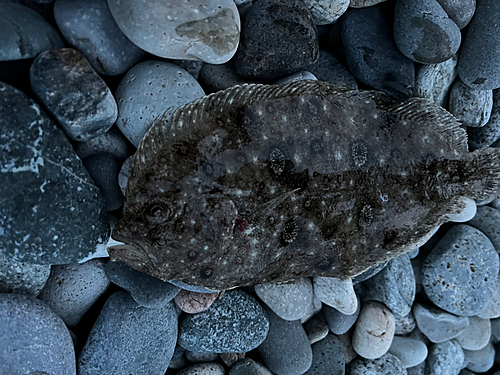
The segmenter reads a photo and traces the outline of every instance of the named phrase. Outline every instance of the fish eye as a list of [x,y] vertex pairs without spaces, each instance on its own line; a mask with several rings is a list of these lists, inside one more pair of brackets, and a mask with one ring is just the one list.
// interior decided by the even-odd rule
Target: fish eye
[[150,205],[146,211],[146,214],[148,221],[155,223],[160,223],[166,221],[169,217],[171,213],[171,210],[165,205],[161,203],[154,203]]

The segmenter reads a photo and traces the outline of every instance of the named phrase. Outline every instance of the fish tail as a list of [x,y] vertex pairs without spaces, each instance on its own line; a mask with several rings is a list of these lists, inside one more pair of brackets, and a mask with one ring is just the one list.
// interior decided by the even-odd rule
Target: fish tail
[[496,197],[500,195],[500,148],[485,147],[468,154],[469,162],[467,167],[469,176],[466,183],[468,192],[470,193],[470,197],[477,200],[488,200]]

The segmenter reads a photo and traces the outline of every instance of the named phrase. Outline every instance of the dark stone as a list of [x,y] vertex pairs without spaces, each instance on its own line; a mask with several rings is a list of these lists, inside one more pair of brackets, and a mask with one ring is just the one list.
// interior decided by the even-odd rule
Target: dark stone
[[64,49],[47,51],[40,54],[33,63],[30,71],[31,87],[33,91],[48,110],[57,120],[69,138],[79,141],[85,141],[106,132],[116,120],[118,115],[118,108],[115,100],[106,84],[92,68],[83,55],[75,50],[66,48]]
[[0,83],[0,126],[2,135],[0,139],[0,161],[2,176],[0,187],[0,225],[2,236],[2,250],[14,261],[38,264],[63,264],[77,262],[90,258],[98,254],[105,256],[105,248],[109,235],[109,228],[102,195],[63,133],[34,102],[19,91],[8,85]]
[[179,66],[184,69],[190,74],[197,80],[198,80],[200,72],[205,64],[201,61],[187,60],[176,60],[174,59],[169,61]]
[[437,0],[447,14],[457,25],[461,30],[469,23],[473,16],[476,8],[476,0]]
[[330,329],[333,333],[337,335],[341,335],[347,332],[355,323],[360,313],[361,304],[358,296],[357,298],[358,302],[356,312],[351,315],[347,315],[340,312],[334,308],[324,304],[322,308],[323,315]]
[[412,96],[414,87],[415,73],[413,61],[404,56],[396,46],[390,25],[377,5],[369,8],[349,9],[342,17],[342,35],[349,71],[360,81],[374,88],[382,91],[398,99],[405,100]]
[[207,93],[211,93],[226,89],[232,86],[248,83],[245,79],[239,77],[233,67],[229,62],[224,64],[204,64],[200,71],[198,80],[200,84]]
[[109,131],[84,142],[77,142],[74,147],[77,154],[82,160],[94,154],[102,152],[107,153],[115,157],[119,162],[123,163],[132,152],[133,147],[115,125]]
[[362,273],[352,278],[353,285],[355,285],[359,283],[367,280],[374,276],[380,272],[387,266],[388,262],[389,261],[385,261],[371,267]]
[[345,358],[343,345],[335,335],[329,334],[323,339],[312,345],[313,360],[311,366],[305,375],[345,375]]
[[469,25],[467,33],[462,44],[458,66],[458,74],[461,80],[474,89],[481,90],[488,90],[500,88],[500,21],[500,2],[496,0],[482,0],[478,1],[476,11]]
[[401,362],[397,357],[387,353],[380,358],[371,360],[359,357],[354,360],[348,365],[346,370],[349,375],[364,375],[368,374],[373,375],[407,375],[406,371]]
[[350,89],[359,89],[356,80],[342,64],[330,53],[324,50],[319,50],[319,56],[316,62],[305,68],[305,70],[315,75],[318,80],[327,82],[337,86],[344,87]]
[[312,16],[306,6],[300,0],[260,0],[251,7],[242,25],[240,44],[235,56],[235,69],[241,77],[249,79],[277,79],[301,70],[315,61],[318,55],[319,47],[316,28]]
[[473,128],[469,127],[467,128],[468,136],[468,142],[470,151],[473,151],[482,147],[492,146],[493,147],[500,147],[500,143],[498,141],[500,138],[500,89],[493,90],[493,105],[490,117],[487,123],[483,126],[479,128]]
[[237,362],[230,370],[229,375],[271,375],[271,372],[261,364],[249,358],[245,358]]

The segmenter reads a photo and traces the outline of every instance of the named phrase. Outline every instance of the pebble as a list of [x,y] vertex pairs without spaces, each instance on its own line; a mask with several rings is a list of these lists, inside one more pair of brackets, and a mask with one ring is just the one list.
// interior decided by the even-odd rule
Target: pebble
[[460,344],[463,349],[472,350],[478,350],[483,348],[487,345],[490,340],[491,334],[491,324],[489,319],[483,319],[473,316],[469,318],[469,325],[460,335],[456,337],[456,341]]
[[110,154],[101,152],[89,156],[82,161],[84,165],[91,176],[94,182],[101,192],[104,199],[107,211],[114,211],[121,207],[124,201],[124,196],[118,184],[118,177],[121,165],[120,161]]
[[299,81],[306,80],[317,80],[317,78],[311,73],[307,71],[301,71],[296,73],[295,73],[285,77],[279,79],[274,82],[274,84],[286,84]]
[[120,190],[124,196],[126,193],[126,188],[131,172],[134,155],[131,155],[125,160],[121,166],[118,176],[118,183]]
[[445,342],[432,345],[429,349],[429,352],[426,361],[426,366],[425,375],[458,375],[462,367],[464,359],[464,354],[462,349],[458,343],[454,340],[450,340]]
[[412,312],[410,311],[407,315],[403,316],[398,315],[394,313],[395,321],[395,334],[398,335],[403,335],[409,333],[415,329],[416,325],[415,317],[414,316]]
[[350,0],[350,4],[349,6],[353,8],[357,8],[370,7],[377,4],[388,0]]
[[481,90],[473,89],[466,85],[459,79],[457,79],[450,90],[450,95],[448,109],[461,123],[463,125],[470,127],[482,127],[489,121],[493,106],[493,94],[492,90]]
[[110,283],[105,273],[103,262],[99,259],[93,259],[83,263],[77,263],[52,266],[51,274],[48,280],[40,294],[39,298],[43,301],[58,315],[59,315],[68,326],[76,326],[85,313],[107,289]]
[[121,131],[132,143],[136,147],[155,119],[169,108],[176,108],[200,98],[204,95],[204,91],[195,79],[188,72],[174,64],[160,61],[148,61],[138,64],[128,71],[120,83],[115,93],[115,97],[118,104],[119,114],[117,121],[117,125]]
[[125,2],[118,0],[108,0],[109,9],[120,29],[132,42],[142,49],[152,54],[163,58],[197,60],[213,64],[221,64],[230,60],[236,52],[240,36],[240,18],[236,5],[233,0],[220,0],[216,2],[208,2],[200,0],[192,0],[188,2],[181,0],[170,0],[167,7],[162,0],[134,0]]
[[458,55],[455,55],[442,63],[422,65],[416,74],[415,85],[415,95],[429,100],[442,107],[446,107],[448,102],[448,97],[450,88],[457,76]]
[[362,358],[358,358],[351,362],[347,367],[347,374],[352,375],[408,375],[400,360],[390,353],[387,353],[379,358],[373,360]]
[[223,366],[217,363],[199,363],[201,364],[196,364],[188,367],[177,373],[177,375],[224,375],[225,371]]
[[469,370],[482,373],[488,371],[493,365],[495,361],[495,350],[492,344],[488,343],[485,347],[479,350],[472,351],[470,350],[463,350],[465,359],[468,363],[466,367]]
[[374,359],[379,358],[385,354],[391,345],[394,336],[395,326],[395,321],[394,316],[388,308],[379,302],[373,301],[368,301],[362,308],[358,319],[355,326],[352,338],[352,345],[357,354],[367,359]]
[[474,218],[471,219],[467,224],[472,226],[482,232],[490,240],[497,252],[500,252],[500,210],[489,206],[482,206],[477,208],[477,212]]
[[176,345],[171,360],[169,364],[169,368],[176,369],[180,369],[187,366],[187,360],[184,354],[186,350],[178,345]]
[[409,314],[415,297],[415,293],[416,285],[412,265],[408,254],[404,254],[391,260],[383,270],[365,282],[368,287],[368,292],[364,300],[373,300],[381,302],[390,309],[395,314],[402,316]]
[[407,373],[407,375],[425,375],[425,371],[426,363],[425,361],[416,366],[411,367],[406,369]]
[[189,291],[201,293],[211,293],[218,292],[220,291],[208,289],[204,287],[200,286],[193,286],[178,280],[173,279],[168,281],[170,283],[182,289]]
[[51,25],[37,12],[23,5],[16,2],[2,1],[2,19],[0,22],[0,35],[2,35],[2,44],[0,48],[0,61],[8,61],[34,58],[42,52],[52,49],[62,48],[64,45],[56,29]]
[[201,61],[187,60],[179,60],[174,59],[168,61],[172,63],[179,66],[184,69],[190,74],[191,74],[197,81],[202,68],[205,64]]
[[[177,316],[172,303],[153,309],[138,306],[129,294],[123,291],[118,291],[110,296],[103,307],[99,316],[90,333],[78,359],[78,375],[117,374],[131,374],[138,375],[163,374],[167,369],[174,352],[177,336]],[[145,360],[148,358],[154,358],[154,360]]]
[[77,142],[73,147],[81,160],[98,153],[106,153],[111,155],[122,163],[129,156],[131,147],[126,139],[116,126],[114,126],[106,132],[84,142]]
[[476,215],[477,211],[477,205],[474,199],[466,197],[461,197],[461,200],[465,203],[465,207],[464,208],[461,212],[452,214],[446,214],[446,216],[450,221],[457,222],[466,222],[470,220]]
[[50,275],[51,267],[50,265],[39,265],[28,263],[12,261],[0,252],[0,293],[16,293],[28,295],[37,296],[43,288]]
[[123,74],[145,56],[145,52],[132,43],[119,28],[112,16],[108,6],[106,0],[88,0],[84,2],[76,0],[57,0],[54,4],[54,18],[61,33],[71,46],[82,53],[96,72],[103,75],[113,76]]
[[449,17],[455,22],[460,29],[462,29],[469,23],[473,16],[476,8],[476,0],[462,0],[458,1],[454,0],[437,0]]
[[495,318],[497,319],[492,319],[490,320],[491,328],[491,340],[495,343],[496,343],[500,342],[500,318]]
[[475,14],[470,23],[462,45],[458,67],[458,74],[460,78],[464,83],[477,90],[490,90],[500,88],[500,24],[498,20],[500,17],[500,3],[496,0],[482,0],[477,2]]
[[424,261],[421,272],[423,286],[426,294],[434,304],[451,313],[461,316],[470,316],[475,315],[484,309],[490,300],[499,270],[499,258],[491,242],[482,232],[471,226],[462,224],[454,226],[444,235]]
[[344,353],[345,361],[346,364],[350,363],[353,359],[357,357],[357,353],[354,350],[352,346],[351,339],[351,333],[347,332],[347,333],[340,335],[336,336],[340,341],[341,342]]
[[175,296],[174,300],[177,306],[183,311],[187,313],[192,314],[199,313],[208,309],[213,303],[219,295],[219,292],[214,293],[205,293],[193,292],[181,289],[179,293]]
[[345,375],[345,359],[343,345],[335,335],[329,334],[322,340],[312,345],[312,353],[313,357],[311,366],[305,374],[306,375]]
[[305,323],[303,327],[310,341],[311,345],[322,340],[328,335],[329,331],[329,326],[324,320],[316,318],[312,318]]
[[116,120],[118,115],[118,108],[115,100],[111,92],[102,79],[93,69],[83,55],[74,49],[66,48],[42,52],[34,61],[30,70],[30,81],[32,90],[47,109],[53,115],[68,137],[77,141],[85,141],[101,134],[109,130]]
[[249,358],[244,359],[239,361],[230,369],[229,375],[273,375],[266,367],[259,363]]
[[387,266],[388,262],[389,261],[385,261],[370,267],[362,273],[352,278],[353,284],[355,285],[361,282],[365,281],[369,279],[380,272]]
[[479,148],[489,146],[498,147],[498,141],[500,138],[500,89],[493,90],[493,104],[489,121],[483,127],[477,128],[467,128],[469,149],[473,151]]
[[346,333],[354,324],[358,318],[361,308],[361,304],[358,296],[357,301],[357,308],[354,314],[348,315],[344,314],[340,312],[336,309],[327,305],[323,307],[322,311],[326,321],[330,329],[334,334],[339,335]]
[[0,359],[0,374],[29,374],[38,370],[42,370],[54,375],[65,374],[76,374],[75,353],[70,333],[64,323],[46,304],[31,296],[11,293],[0,293]]
[[316,25],[323,25],[335,23],[347,9],[350,3],[350,0],[305,0],[303,1],[307,8],[310,12]]
[[277,283],[259,284],[255,286],[255,292],[259,298],[281,318],[285,320],[295,320],[300,319],[306,314],[309,307],[312,303],[313,293],[313,289],[312,284],[309,278],[298,278],[287,283]]
[[415,366],[421,363],[426,359],[428,352],[427,346],[421,341],[405,337],[395,336],[389,349],[389,353],[390,353],[399,358],[403,367],[407,368]]
[[314,293],[323,303],[334,308],[343,314],[347,315],[351,315],[355,313],[358,305],[356,293],[355,294],[351,278],[342,280],[337,278],[316,276],[313,279]]
[[245,358],[246,354],[247,353],[219,353],[220,358],[227,366],[231,367],[237,362],[240,360]]
[[3,250],[8,259],[18,262],[49,265],[71,263],[87,260],[97,256],[105,256],[105,246],[109,237],[109,226],[101,194],[64,134],[35,102],[16,89],[4,83],[0,83],[0,124],[3,134],[11,134],[9,141],[0,145],[0,163],[2,170],[0,217]]
[[413,311],[418,328],[432,343],[441,343],[457,337],[466,329],[469,324],[469,318],[464,316],[458,316],[451,314],[433,306],[427,306],[417,303],[415,303],[413,307]]
[[312,304],[310,305],[309,306],[305,314],[300,320],[302,324],[306,322],[323,308],[323,306],[321,300],[313,294]]
[[231,63],[217,65],[211,64],[204,64],[200,71],[199,77],[198,81],[207,93],[211,93],[226,89],[230,87],[247,83],[248,81],[238,76],[235,69]]
[[298,0],[260,0],[251,6],[242,25],[240,45],[234,59],[234,65],[237,73],[240,77],[248,79],[262,79],[267,80],[280,78],[299,71],[310,65],[317,59],[319,48],[317,33],[313,18],[304,3]]
[[347,69],[329,52],[325,50],[320,50],[318,58],[314,63],[305,68],[306,70],[312,73],[317,79],[334,85],[351,89],[358,89],[357,81]]
[[110,281],[128,291],[137,304],[142,307],[151,308],[157,308],[165,306],[178,294],[181,289],[169,283],[143,273],[130,267],[122,262],[115,262],[109,261],[106,265],[105,272]]
[[305,331],[299,321],[287,321],[278,317],[269,307],[264,307],[269,319],[269,332],[266,338],[258,348],[262,360],[269,370],[277,375],[297,375],[302,374],[308,370],[311,366],[313,356],[310,342]]
[[380,8],[376,6],[362,9],[349,9],[343,16],[341,37],[344,45],[348,69],[358,80],[399,100],[405,100],[412,96],[414,87],[415,76],[414,63],[399,51],[392,35],[392,27],[384,16]]
[[231,290],[226,292],[212,304],[210,308],[197,314],[186,316],[180,325],[178,344],[188,350],[202,352],[240,353],[249,351],[260,345],[268,335],[269,321],[264,310],[252,296],[240,290]]
[[461,41],[461,35],[460,30],[456,23],[451,20],[444,10],[436,0],[423,0],[418,2],[410,0],[398,0],[396,4],[394,12],[394,36],[395,42],[401,52],[408,58],[420,63],[427,64],[434,64],[441,63],[451,58],[458,51]]
[[500,274],[497,278],[497,281],[493,290],[492,291],[492,296],[490,301],[487,305],[482,311],[477,314],[477,317],[484,319],[495,319],[500,317]]
[[[419,247],[417,247],[412,250],[408,251],[407,253],[410,258],[411,259],[412,259],[416,258],[419,254],[420,250]],[[413,276],[416,277],[416,275]]]

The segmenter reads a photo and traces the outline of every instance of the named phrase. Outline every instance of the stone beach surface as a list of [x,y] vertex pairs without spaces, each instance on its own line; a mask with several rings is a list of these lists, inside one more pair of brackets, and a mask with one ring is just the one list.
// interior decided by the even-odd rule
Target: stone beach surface
[[164,282],[117,262],[109,262],[107,248],[117,243],[110,237],[121,212],[136,147],[155,119],[210,93],[245,83],[277,84],[312,78],[350,89],[376,89],[401,101],[418,95],[450,111],[467,131],[470,151],[486,146],[500,147],[500,1],[494,0],[118,0],[0,0],[0,375],[109,375],[315,375],[500,375],[500,197],[487,202],[467,201],[465,210],[440,227],[426,243],[390,261],[377,264],[353,278],[339,279],[318,276],[220,291],[189,285],[176,279]]

